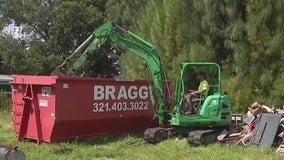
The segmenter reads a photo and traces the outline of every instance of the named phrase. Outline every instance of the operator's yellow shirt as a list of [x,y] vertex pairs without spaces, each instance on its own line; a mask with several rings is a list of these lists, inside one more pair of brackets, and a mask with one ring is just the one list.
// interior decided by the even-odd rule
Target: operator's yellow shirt
[[204,81],[201,81],[199,85],[198,90],[201,91],[203,96],[207,97],[209,89],[209,84],[206,80],[202,80]]

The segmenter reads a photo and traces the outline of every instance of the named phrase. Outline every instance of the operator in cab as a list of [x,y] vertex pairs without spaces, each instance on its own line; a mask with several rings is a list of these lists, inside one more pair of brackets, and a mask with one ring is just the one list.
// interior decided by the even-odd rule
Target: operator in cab
[[199,85],[198,90],[189,90],[190,93],[186,95],[185,94],[185,98],[188,104],[189,110],[189,114],[194,114],[195,110],[194,109],[194,105],[193,98],[198,98],[198,97],[202,98],[206,98],[208,94],[209,88],[209,84],[205,78],[205,74],[201,72],[197,74],[197,80],[199,81]]

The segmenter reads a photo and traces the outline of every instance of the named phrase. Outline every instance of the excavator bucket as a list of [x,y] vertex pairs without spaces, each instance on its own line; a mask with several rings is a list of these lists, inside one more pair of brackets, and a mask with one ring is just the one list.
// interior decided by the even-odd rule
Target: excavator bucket
[[121,74],[122,72],[122,66],[119,57],[121,54],[121,52],[113,46],[109,44],[104,44],[106,45],[99,50],[93,52],[98,52],[95,54],[90,54],[90,55],[84,65],[83,65],[77,70],[67,70],[68,66],[67,60],[66,62],[61,64],[62,65],[57,66],[51,74],[53,76],[69,76],[90,77],[95,77],[112,78]]
[[67,74],[67,72],[65,68],[63,67],[57,66],[50,75],[53,76],[66,76]]

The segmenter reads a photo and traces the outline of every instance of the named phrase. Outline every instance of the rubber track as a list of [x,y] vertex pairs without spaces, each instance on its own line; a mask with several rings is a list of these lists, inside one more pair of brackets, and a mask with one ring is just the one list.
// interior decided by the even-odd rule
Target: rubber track
[[150,128],[145,130],[144,135],[144,140],[149,143],[155,144],[167,139],[168,137],[168,130],[165,128],[157,127],[155,128]]

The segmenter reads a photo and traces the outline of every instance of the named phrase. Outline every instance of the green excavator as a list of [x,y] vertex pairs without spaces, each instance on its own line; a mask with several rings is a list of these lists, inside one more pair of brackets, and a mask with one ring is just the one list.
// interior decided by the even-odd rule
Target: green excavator
[[[170,90],[168,86],[163,83],[167,78],[166,72],[161,58],[156,47],[135,34],[112,22],[107,22],[98,28],[60,65],[56,68],[53,74],[59,74],[95,77],[113,77],[118,75],[122,72],[122,68],[119,59],[121,52],[126,51],[135,55],[141,58],[147,67],[152,83],[149,89],[154,109],[154,116],[159,121],[160,127],[152,128],[147,129],[144,133],[144,140],[150,143],[158,143],[174,135],[187,136],[189,144],[197,145],[209,143],[215,141],[217,136],[223,129],[227,129],[231,123],[230,99],[228,95],[221,93],[221,70],[218,64],[209,62],[185,62],[180,65],[180,75],[175,82],[174,96],[170,103],[166,99],[166,95],[169,95]],[[190,88],[189,83],[194,80],[193,74],[201,70],[210,71],[211,79],[209,82],[209,93],[207,97],[202,97],[194,98],[194,107],[195,113],[190,115],[185,114],[188,107],[184,96]],[[78,57],[78,53],[84,49],[84,51]]]

